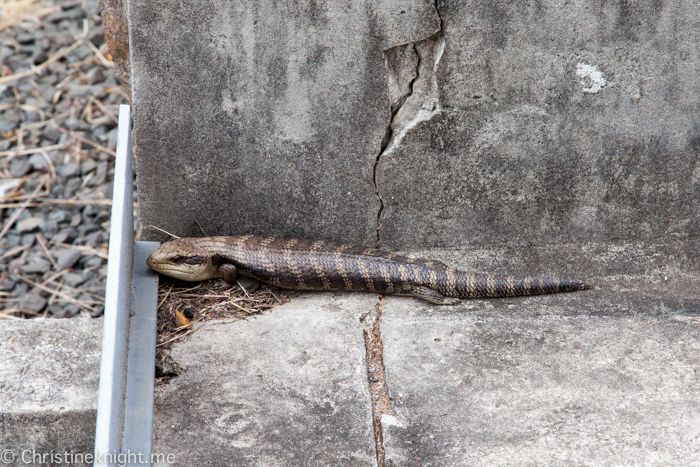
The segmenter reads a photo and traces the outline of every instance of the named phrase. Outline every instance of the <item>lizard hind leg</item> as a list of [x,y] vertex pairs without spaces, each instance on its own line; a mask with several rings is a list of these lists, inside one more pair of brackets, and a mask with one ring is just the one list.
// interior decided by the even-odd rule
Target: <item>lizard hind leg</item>
[[219,270],[223,272],[224,275],[223,280],[230,285],[236,284],[238,276],[237,268],[232,264],[225,263],[219,266]]
[[459,298],[447,297],[434,290],[424,286],[414,286],[407,294],[430,302],[434,304],[443,305],[454,305],[460,302]]

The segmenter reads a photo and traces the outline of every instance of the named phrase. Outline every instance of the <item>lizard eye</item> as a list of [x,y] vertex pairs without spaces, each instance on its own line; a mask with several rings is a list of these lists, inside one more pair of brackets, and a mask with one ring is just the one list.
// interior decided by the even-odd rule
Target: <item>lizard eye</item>
[[186,259],[186,257],[178,256],[176,258],[175,256],[172,260],[175,264],[179,264],[183,263]]

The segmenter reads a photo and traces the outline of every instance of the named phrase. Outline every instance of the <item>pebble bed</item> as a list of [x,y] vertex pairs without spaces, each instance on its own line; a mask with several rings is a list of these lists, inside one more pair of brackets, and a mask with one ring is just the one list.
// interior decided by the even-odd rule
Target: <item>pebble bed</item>
[[[96,0],[41,2],[15,2],[15,12],[0,11],[0,319],[95,317],[103,315],[115,148],[117,136],[118,105],[128,103],[127,97],[116,79],[104,39],[104,32]],[[40,65],[72,47],[71,51],[44,67]],[[16,80],[11,77],[25,72],[31,74]],[[20,19],[9,25],[12,13]],[[27,11],[17,11],[23,5]]]

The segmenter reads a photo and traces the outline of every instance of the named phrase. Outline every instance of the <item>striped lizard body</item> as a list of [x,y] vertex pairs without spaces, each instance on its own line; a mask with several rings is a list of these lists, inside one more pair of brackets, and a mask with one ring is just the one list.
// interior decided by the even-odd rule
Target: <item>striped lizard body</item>
[[450,305],[458,302],[459,298],[490,297],[504,297],[565,292],[586,289],[580,280],[546,277],[506,276],[466,273],[450,268],[441,262],[408,258],[374,249],[335,244],[324,241],[314,241],[251,236],[174,239],[164,244],[148,258],[147,263],[153,269],[163,274],[187,281],[196,281],[222,277],[229,284],[235,284],[238,275],[250,277],[266,283],[289,289],[365,291],[377,293],[414,296],[436,304]]

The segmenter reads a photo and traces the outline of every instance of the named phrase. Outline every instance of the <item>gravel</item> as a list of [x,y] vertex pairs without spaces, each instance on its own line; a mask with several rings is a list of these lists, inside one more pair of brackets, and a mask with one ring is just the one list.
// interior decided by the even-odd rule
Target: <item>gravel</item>
[[59,270],[63,270],[72,268],[77,263],[81,256],[81,251],[76,249],[65,249],[59,252],[56,262]]
[[[83,33],[83,21],[88,21],[88,40],[102,53],[100,58],[86,42],[44,69],[42,73],[0,84],[0,237],[0,319],[10,317],[48,317],[52,318],[95,317],[102,315],[106,275],[106,256],[109,237],[112,184],[116,143],[118,106],[128,102],[109,62],[97,0],[66,1],[33,2],[35,9],[0,31],[0,76],[5,77],[24,72],[54,56],[61,48],[73,45]],[[61,296],[49,293],[33,284],[61,292]],[[47,7],[54,8],[41,16],[34,13]],[[1,25],[7,19],[0,3]],[[79,301],[79,305],[66,299],[67,295]],[[34,193],[32,204],[22,207]]]

